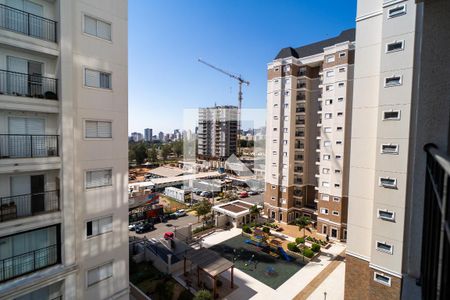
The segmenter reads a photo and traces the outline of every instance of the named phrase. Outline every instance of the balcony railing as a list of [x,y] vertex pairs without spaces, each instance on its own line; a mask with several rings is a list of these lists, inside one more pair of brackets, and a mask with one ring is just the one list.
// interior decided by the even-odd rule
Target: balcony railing
[[58,189],[53,191],[48,191],[40,193],[25,194],[21,195],[5,197],[0,197],[0,222],[4,222],[11,220],[23,218],[35,215],[57,211],[60,209],[59,194]]
[[48,41],[55,42],[57,41],[57,29],[56,22],[52,20],[23,11],[6,5],[0,4],[0,27],[9,30],[33,37]]
[[31,75],[29,74],[10,71],[0,69],[0,94],[3,94],[15,96],[37,98],[52,100],[57,100],[57,79],[46,77],[36,74]]
[[26,274],[54,265],[60,262],[60,250],[59,252],[60,244],[56,244],[46,247],[42,248],[22,254],[3,259],[0,260],[0,283],[20,276]]
[[444,154],[440,153],[433,144],[429,144],[424,147],[427,154],[425,181],[424,215],[423,224],[421,270],[422,299],[450,299],[450,294],[450,206],[449,200],[450,192],[450,158]]
[[30,135],[22,134],[24,135],[8,134],[0,134],[0,159],[17,158],[25,158],[48,157],[55,157],[59,155],[59,150],[58,135]]

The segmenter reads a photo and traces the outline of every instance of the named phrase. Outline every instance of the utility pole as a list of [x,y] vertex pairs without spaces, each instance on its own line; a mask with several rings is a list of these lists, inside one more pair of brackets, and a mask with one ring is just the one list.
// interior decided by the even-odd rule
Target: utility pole
[[237,146],[236,144],[237,153],[235,154],[239,155],[240,149],[240,142],[241,120],[241,113],[242,103],[243,99],[242,84],[249,86],[250,82],[246,80],[239,75],[232,74],[206,62],[200,59],[198,59],[199,62],[204,64],[230,77],[238,81],[239,88],[238,95],[238,102],[237,123]]

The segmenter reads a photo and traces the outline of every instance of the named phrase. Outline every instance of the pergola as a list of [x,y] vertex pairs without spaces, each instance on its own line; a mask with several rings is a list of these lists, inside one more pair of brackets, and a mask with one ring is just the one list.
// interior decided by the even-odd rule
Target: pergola
[[197,280],[198,286],[200,281],[200,271],[204,272],[213,279],[213,295],[215,298],[216,292],[216,281],[218,276],[222,273],[226,271],[231,268],[231,288],[235,287],[234,286],[234,277],[233,273],[234,269],[234,264],[226,259],[222,257],[215,252],[206,248],[202,248],[198,249],[192,249],[187,252],[184,257],[184,273],[186,276],[186,263],[188,259],[193,264],[197,266]]

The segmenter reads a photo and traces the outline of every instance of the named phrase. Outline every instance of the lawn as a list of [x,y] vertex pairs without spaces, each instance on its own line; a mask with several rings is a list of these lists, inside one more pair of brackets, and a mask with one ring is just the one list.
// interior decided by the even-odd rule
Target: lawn
[[[304,266],[302,263],[294,260],[289,262],[280,257],[276,258],[262,251],[256,246],[245,243],[247,237],[241,236],[237,236],[212,247],[209,249],[216,251],[222,256],[235,263],[235,267],[265,284],[274,289],[276,289]],[[266,272],[271,268],[275,272]]]

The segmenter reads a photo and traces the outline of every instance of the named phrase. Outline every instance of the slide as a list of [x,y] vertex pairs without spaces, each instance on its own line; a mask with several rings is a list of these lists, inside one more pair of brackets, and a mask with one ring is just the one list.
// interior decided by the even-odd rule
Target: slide
[[260,242],[256,242],[256,241],[250,239],[246,239],[245,242],[245,243],[254,245],[255,246],[260,247]]
[[286,261],[291,261],[292,259],[284,250],[281,246],[278,246],[278,250],[281,255],[283,256]]

